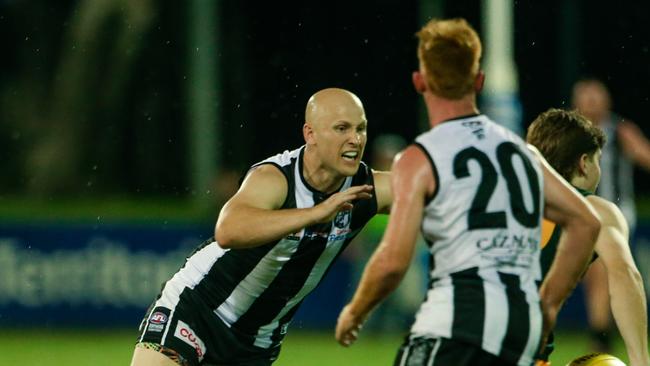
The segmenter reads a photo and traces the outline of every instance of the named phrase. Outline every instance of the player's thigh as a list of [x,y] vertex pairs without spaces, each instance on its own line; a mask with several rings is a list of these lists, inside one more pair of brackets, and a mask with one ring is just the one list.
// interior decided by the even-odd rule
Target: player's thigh
[[159,352],[152,349],[144,348],[140,347],[136,347],[134,351],[133,357],[131,362],[131,366],[179,366],[177,363],[165,355]]

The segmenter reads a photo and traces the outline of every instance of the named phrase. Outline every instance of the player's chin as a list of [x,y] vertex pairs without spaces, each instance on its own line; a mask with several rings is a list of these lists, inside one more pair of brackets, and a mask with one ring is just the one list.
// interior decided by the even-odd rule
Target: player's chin
[[342,161],[339,165],[339,169],[338,169],[341,175],[348,176],[352,176],[356,174],[359,168],[360,162],[359,160],[352,160],[342,159]]

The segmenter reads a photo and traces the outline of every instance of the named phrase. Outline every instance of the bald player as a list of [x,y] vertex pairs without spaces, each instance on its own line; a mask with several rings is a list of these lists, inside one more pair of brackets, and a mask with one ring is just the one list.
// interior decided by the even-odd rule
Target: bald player
[[288,325],[305,296],[317,286],[333,262],[373,215],[388,212],[391,200],[389,173],[373,171],[361,160],[367,140],[367,122],[363,106],[357,95],[342,89],[331,88],[319,91],[310,98],[307,104],[303,134],[306,143],[302,147],[273,156],[252,166],[237,193],[223,206],[216,225],[214,238],[199,246],[177,273],[168,281],[142,321],[131,365],[270,365],[277,359]]

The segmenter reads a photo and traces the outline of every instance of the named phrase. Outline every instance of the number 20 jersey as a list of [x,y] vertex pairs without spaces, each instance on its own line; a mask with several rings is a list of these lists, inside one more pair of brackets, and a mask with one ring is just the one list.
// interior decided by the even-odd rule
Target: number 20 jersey
[[473,115],[443,122],[417,138],[415,143],[429,156],[436,183],[435,191],[426,204],[423,214],[422,231],[430,252],[430,282],[426,298],[419,310],[411,330],[413,336],[441,337],[462,340],[518,365],[530,365],[540,340],[542,325],[542,318],[538,293],[538,282],[541,278],[539,258],[540,252],[541,219],[543,212],[543,176],[540,163],[521,138],[483,115]]

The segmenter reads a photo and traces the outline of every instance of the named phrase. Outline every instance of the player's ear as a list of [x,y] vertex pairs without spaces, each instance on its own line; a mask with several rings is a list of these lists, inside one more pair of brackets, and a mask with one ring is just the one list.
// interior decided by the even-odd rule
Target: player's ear
[[426,82],[423,75],[420,71],[414,71],[412,74],[412,80],[414,87],[417,92],[421,94],[425,92],[426,90]]
[[589,160],[589,156],[586,154],[582,154],[580,157],[578,167],[578,172],[580,176],[585,176],[587,172],[587,165]]
[[314,138],[314,132],[313,128],[309,123],[305,122],[303,126],[303,136],[305,141],[308,145],[313,144],[315,143]]
[[474,88],[476,93],[478,93],[483,89],[485,80],[485,73],[481,70],[480,69],[475,79],[475,81]]

